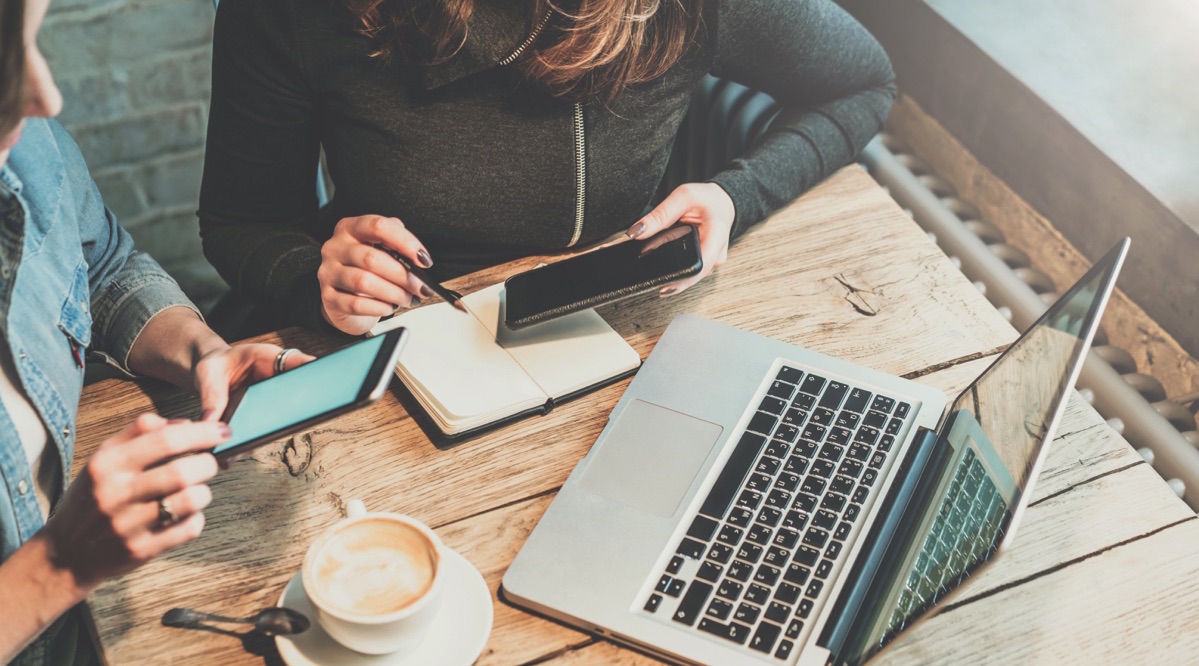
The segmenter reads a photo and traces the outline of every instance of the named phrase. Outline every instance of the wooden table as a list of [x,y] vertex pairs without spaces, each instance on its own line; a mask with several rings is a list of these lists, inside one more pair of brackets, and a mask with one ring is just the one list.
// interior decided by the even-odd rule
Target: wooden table
[[[248,664],[280,661],[272,643],[255,637],[165,628],[158,619],[170,607],[187,606],[241,616],[275,602],[313,538],[341,517],[346,499],[360,497],[373,509],[408,513],[433,526],[446,544],[464,554],[483,574],[494,595],[503,573],[575,464],[589,449],[628,382],[621,383],[444,452],[433,447],[390,393],[374,406],[263,449],[215,478],[205,533],[199,540],[102,587],[89,601],[110,664]],[[1199,647],[1199,520],[1085,402],[1074,395],[1012,553],[970,584],[959,600],[885,652],[884,662],[1111,662],[1196,659]],[[955,395],[1017,335],[925,235],[861,169],[848,167],[735,243],[726,266],[677,298],[638,298],[605,308],[600,313],[645,357],[675,314],[690,312],[927,383]],[[494,629],[479,664],[642,663],[651,659],[496,601]],[[76,470],[102,439],[148,408],[170,416],[195,416],[196,400],[158,384],[110,380],[87,387],[81,405]],[[451,286],[467,294],[541,261],[533,257],[456,280]],[[337,344],[312,332],[290,329],[260,338],[323,353]]]

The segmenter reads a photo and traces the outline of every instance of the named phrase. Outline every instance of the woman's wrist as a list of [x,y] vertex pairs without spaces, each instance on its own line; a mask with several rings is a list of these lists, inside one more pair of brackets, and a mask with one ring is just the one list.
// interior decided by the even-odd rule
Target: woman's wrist
[[52,544],[43,531],[36,534],[9,557],[0,567],[0,607],[23,609],[18,613],[12,613],[0,627],[0,662],[6,663],[11,660],[59,617],[86,598],[92,587],[81,585],[72,572],[58,561]]

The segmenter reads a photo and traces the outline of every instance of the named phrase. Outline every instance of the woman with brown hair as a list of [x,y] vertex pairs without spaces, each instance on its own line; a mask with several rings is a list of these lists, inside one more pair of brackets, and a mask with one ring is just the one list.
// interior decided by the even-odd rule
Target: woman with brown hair
[[[211,117],[199,215],[206,256],[237,292],[260,306],[272,325],[326,323],[355,335],[422,294],[422,285],[375,244],[390,246],[443,279],[520,256],[594,243],[624,229],[639,239],[677,222],[698,225],[705,267],[700,276],[663,288],[662,295],[679,292],[724,262],[730,240],[850,160],[881,127],[894,95],[890,63],[872,36],[829,0],[223,0],[217,15]],[[708,72],[768,92],[782,104],[782,111],[756,145],[707,182],[684,184],[651,208],[678,127],[697,84]],[[323,147],[336,196],[319,211],[312,178]]]

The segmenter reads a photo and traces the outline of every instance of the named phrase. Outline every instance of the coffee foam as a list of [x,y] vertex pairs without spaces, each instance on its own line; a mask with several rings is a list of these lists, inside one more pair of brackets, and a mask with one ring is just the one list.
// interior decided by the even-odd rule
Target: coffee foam
[[383,518],[370,518],[349,524],[330,536],[315,555],[310,565],[316,596],[330,609],[353,616],[372,616],[385,615],[402,610],[424,596],[432,586],[436,574],[437,556],[427,537],[415,528],[397,521]]

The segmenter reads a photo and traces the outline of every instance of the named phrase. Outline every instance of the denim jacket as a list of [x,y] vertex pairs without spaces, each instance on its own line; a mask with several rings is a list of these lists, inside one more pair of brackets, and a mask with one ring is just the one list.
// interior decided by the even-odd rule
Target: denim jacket
[[[16,370],[14,384],[21,387],[42,420],[62,462],[62,488],[68,483],[75,439],[75,422],[83,380],[84,350],[94,350],[127,372],[129,350],[150,318],[167,307],[180,305],[195,309],[176,284],[151,257],[134,249],[132,239],[105,207],[75,143],[57,122],[30,118],[6,165],[0,168],[0,330]],[[34,474],[7,412],[0,405],[0,560],[6,559],[44,524],[34,491]],[[13,662],[19,664],[59,663],[74,652],[72,632],[60,621]]]

